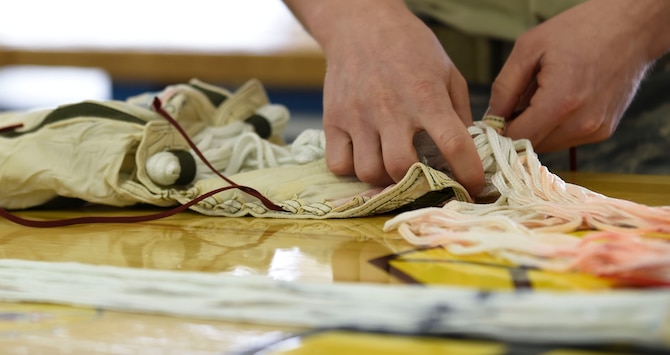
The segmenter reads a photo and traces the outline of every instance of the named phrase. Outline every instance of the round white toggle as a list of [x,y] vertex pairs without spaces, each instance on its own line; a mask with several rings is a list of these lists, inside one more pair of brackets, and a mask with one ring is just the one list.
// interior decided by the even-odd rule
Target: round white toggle
[[175,184],[179,178],[181,173],[181,166],[178,158],[175,154],[165,151],[167,152],[160,152],[153,155],[147,160],[146,165],[147,174],[154,183],[165,186],[170,186]]

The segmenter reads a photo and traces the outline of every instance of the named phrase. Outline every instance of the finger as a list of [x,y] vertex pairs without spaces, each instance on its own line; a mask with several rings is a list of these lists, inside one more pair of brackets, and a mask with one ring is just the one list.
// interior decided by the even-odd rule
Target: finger
[[[558,128],[565,116],[571,114],[570,110],[566,110],[566,106],[563,97],[564,90],[559,82],[554,81],[552,86],[548,88],[540,86],[531,100],[529,107],[525,110],[515,119],[507,124],[505,135],[513,139],[529,139],[535,148],[539,147],[543,142],[548,137]],[[566,141],[574,138],[567,135],[555,136]]]
[[449,92],[449,96],[453,105],[453,109],[466,127],[472,126],[473,124],[469,94],[467,83],[463,76],[459,75],[453,75],[450,79]]
[[[466,128],[466,124],[471,124],[472,120],[469,103],[469,98],[463,97],[468,95],[467,86],[464,81],[460,82],[450,82],[451,86],[443,88],[446,99],[442,100],[434,100],[418,109],[418,114],[421,119],[422,127],[418,127],[427,132],[437,147],[450,169],[456,180],[462,184],[468,191],[473,196],[479,193],[484,186],[484,178],[483,167],[472,138]],[[451,99],[452,94],[458,103],[452,104]],[[456,107],[462,112],[463,118],[456,112]]]
[[558,126],[543,140],[534,145],[534,150],[538,153],[546,153],[558,151],[569,148],[575,146],[580,145],[581,142],[579,140],[567,139],[570,135],[571,129],[567,129],[560,126]]
[[602,120],[595,119],[595,117],[579,117],[582,115],[576,114],[570,121],[565,121],[557,126],[547,137],[537,144],[536,151],[541,152],[549,152],[561,150],[587,143],[593,143],[607,139],[613,131],[613,128],[609,126]]
[[452,111],[449,115],[449,124],[434,125],[425,129],[432,139],[449,165],[450,169],[456,180],[464,186],[472,196],[476,195],[484,188],[484,173],[482,164],[473,141],[465,126],[460,121],[456,113]]
[[326,139],[326,160],[328,168],[336,175],[348,175],[353,176],[355,173],[353,157],[353,147],[350,135],[336,128],[330,128],[326,127],[324,131]]
[[540,57],[534,53],[529,53],[517,46],[515,46],[492,85],[491,96],[489,103],[489,113],[508,118],[513,116],[520,106],[524,106],[524,101],[528,101],[528,96],[527,92],[533,90],[534,80],[535,75],[539,67]]
[[383,132],[382,152],[386,173],[396,182],[400,181],[406,174],[411,165],[418,162],[417,153],[413,143],[413,133],[411,129],[398,129],[390,129]]
[[530,84],[524,92],[519,99],[519,101],[511,114],[507,118],[509,121],[514,119],[530,106],[530,100],[535,94],[538,88],[536,77],[533,77]]
[[383,186],[392,184],[393,180],[387,172],[384,164],[382,148],[382,143],[377,132],[369,131],[359,131],[354,133],[352,138],[353,146],[353,157],[355,172],[356,175],[361,181],[376,185]]

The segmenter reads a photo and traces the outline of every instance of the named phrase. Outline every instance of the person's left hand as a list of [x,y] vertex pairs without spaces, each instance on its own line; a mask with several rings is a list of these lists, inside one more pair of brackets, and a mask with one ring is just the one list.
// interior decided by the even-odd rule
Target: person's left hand
[[570,9],[539,25],[519,37],[507,61],[493,84],[489,112],[509,119],[520,112],[519,116],[508,122],[505,134],[514,139],[529,138],[538,152],[554,151],[582,144],[604,140],[612,134],[633,97],[650,63],[660,54],[653,53],[654,43],[659,40],[657,32],[664,27],[658,21],[667,21],[666,17],[659,17],[653,14],[659,11],[658,6],[669,6],[655,0],[632,1],[620,0],[592,0]]

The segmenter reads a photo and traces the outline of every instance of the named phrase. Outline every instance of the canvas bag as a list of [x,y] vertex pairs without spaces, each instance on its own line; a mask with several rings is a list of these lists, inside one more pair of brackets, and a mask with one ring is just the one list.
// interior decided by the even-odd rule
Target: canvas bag
[[[219,177],[197,178],[199,172],[193,171],[198,159],[191,154],[187,143],[177,130],[150,106],[149,101],[159,97],[162,109],[176,119],[190,137],[209,127],[245,126],[247,136],[257,129],[263,131],[264,143],[280,150],[286,147],[281,139],[286,122],[280,119],[260,124],[246,121],[270,103],[260,82],[252,80],[233,92],[194,79],[188,83],[168,86],[162,92],[142,94],[124,101],[89,101],[43,110],[0,114],[0,128],[22,123],[22,128],[0,132],[0,208],[19,209],[40,206],[56,198],[78,199],[86,202],[114,206],[129,206],[141,203],[164,207],[187,203],[213,190],[231,185]],[[235,183],[253,188],[281,207],[283,211],[273,211],[245,191],[234,189],[224,191],[197,203],[191,209],[211,216],[246,216],[289,218],[340,218],[372,215],[402,209],[439,205],[452,198],[469,199],[466,190],[446,174],[421,163],[416,163],[399,183],[383,188],[366,184],[353,177],[336,176],[329,171],[323,158],[301,163],[244,171],[228,176]],[[193,177],[192,181],[172,186],[157,184],[147,173],[147,161],[156,154],[165,151],[179,152],[185,158],[181,177]]]

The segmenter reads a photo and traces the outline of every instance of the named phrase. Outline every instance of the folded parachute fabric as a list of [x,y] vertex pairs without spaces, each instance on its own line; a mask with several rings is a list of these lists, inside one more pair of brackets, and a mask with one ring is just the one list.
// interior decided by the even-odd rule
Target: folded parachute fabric
[[[365,216],[401,209],[441,205],[450,199],[469,200],[466,190],[445,173],[421,163],[414,165],[399,183],[386,187],[373,186],[351,177],[336,176],[329,171],[324,161],[325,143],[322,131],[306,130],[290,145],[285,144],[282,136],[289,119],[289,112],[285,107],[270,103],[262,84],[252,79],[234,92],[194,79],[188,83],[172,85],[159,92],[142,94],[123,101],[88,101],[65,105],[52,109],[1,113],[0,119],[0,208],[23,209],[50,204],[67,199],[119,207],[146,204],[164,207],[177,206],[202,197],[191,209],[207,215],[294,218],[339,218]],[[255,197],[239,189],[230,189],[205,198],[206,193],[233,185],[216,174],[200,159],[179,130],[151,105],[158,98],[161,110],[175,120],[214,169],[238,185],[252,188],[280,207],[281,211],[269,209]]]

